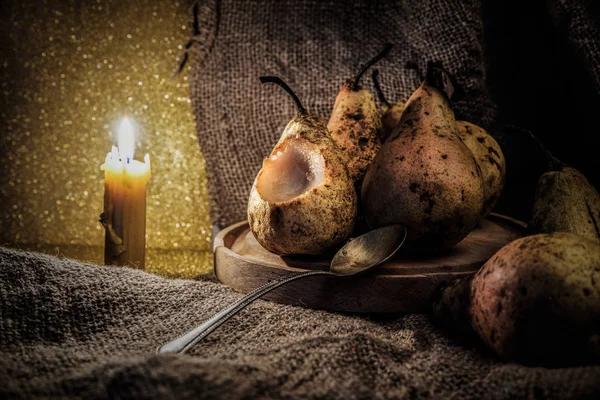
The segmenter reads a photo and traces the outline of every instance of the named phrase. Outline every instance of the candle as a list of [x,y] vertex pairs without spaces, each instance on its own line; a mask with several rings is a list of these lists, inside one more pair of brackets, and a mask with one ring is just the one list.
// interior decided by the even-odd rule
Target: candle
[[118,127],[118,147],[113,146],[111,151],[107,154],[105,161],[101,168],[105,173],[104,211],[101,215],[100,220],[106,230],[105,237],[105,264],[110,265],[127,265],[137,268],[144,269],[145,263],[145,243],[146,187],[151,175],[149,154],[145,155],[143,163],[134,159],[135,137],[134,126],[128,118],[124,118]]

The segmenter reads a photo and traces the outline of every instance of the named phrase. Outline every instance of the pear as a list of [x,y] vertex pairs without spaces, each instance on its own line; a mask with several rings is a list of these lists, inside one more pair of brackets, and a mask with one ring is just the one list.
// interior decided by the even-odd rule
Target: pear
[[497,141],[484,129],[476,125],[466,121],[457,121],[457,125],[459,136],[471,151],[475,157],[477,163],[481,170],[484,187],[484,202],[482,212],[482,218],[491,212],[500,196],[504,187],[506,172],[506,164],[504,155]]
[[284,89],[295,102],[298,112],[288,124],[269,157],[265,159],[251,189],[248,206],[248,219],[251,231],[258,242],[267,250],[280,255],[293,254],[320,254],[345,242],[352,231],[357,211],[357,198],[355,189],[341,152],[332,139],[323,120],[319,117],[308,113],[298,98],[287,84],[277,77],[260,77],[261,83],[275,83]]
[[378,70],[373,70],[372,76],[373,84],[379,99],[382,104],[382,112],[381,116],[382,128],[381,141],[384,142],[392,131],[398,124],[405,109],[405,103],[401,101],[391,104],[384,95],[378,80],[379,72]]
[[[484,205],[482,211],[482,216],[485,217],[494,207],[503,190],[504,186],[506,171],[506,167],[505,158],[500,146],[494,138],[486,131],[482,128],[470,122],[458,120],[456,123],[458,130],[459,136],[462,140],[472,152],[482,173],[482,177],[484,185]],[[378,78],[379,73],[376,69],[372,75],[373,82],[380,101],[383,105],[383,112],[381,117],[383,126],[383,141],[387,138],[392,130],[398,125],[405,107],[404,103],[400,101],[393,104],[390,104],[384,95],[379,83]]]
[[432,299],[432,315],[435,321],[446,328],[457,336],[469,338],[473,336],[474,332],[471,326],[469,310],[470,304],[471,283],[474,275],[470,275],[464,278],[460,278],[448,283],[444,281],[438,288]]
[[408,239],[416,249],[432,249],[449,247],[459,242],[473,229],[479,220],[483,205],[483,186],[480,170],[472,153],[459,137],[454,115],[449,100],[454,90],[451,77],[437,64],[429,63],[426,79],[409,99],[401,119],[379,151],[365,177],[361,193],[362,201],[369,226],[373,228],[394,223],[405,225],[409,232]]
[[376,105],[372,96],[367,90],[361,87],[359,83],[362,76],[371,66],[387,55],[392,48],[392,44],[387,44],[381,52],[363,66],[355,77],[346,81],[337,95],[331,115],[327,126],[334,140],[341,149],[346,161],[352,179],[359,193],[365,173],[380,147],[382,124]]
[[563,366],[569,364],[597,361],[600,356],[600,244],[571,233],[558,232],[551,234],[541,234],[520,238],[506,245],[487,261],[475,275],[460,279],[441,287],[434,301],[432,310],[435,319],[460,337],[469,338],[475,333],[502,358],[535,365]]
[[515,359],[525,363],[539,365],[561,365],[591,361],[597,363],[600,359],[600,243],[570,233],[558,232],[550,234],[540,234],[517,239],[499,250],[474,276],[469,294],[471,323],[484,342],[505,359]]
[[600,242],[600,195],[581,172],[566,165],[556,158],[540,143],[549,160],[549,170],[540,177],[537,184],[531,218],[529,224],[529,230],[534,233],[568,232]]

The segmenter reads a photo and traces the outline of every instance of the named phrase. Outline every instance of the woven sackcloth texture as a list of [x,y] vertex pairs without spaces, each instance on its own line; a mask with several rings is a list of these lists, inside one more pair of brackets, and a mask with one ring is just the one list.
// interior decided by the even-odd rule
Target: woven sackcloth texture
[[[374,56],[388,41],[395,46],[389,56],[378,64],[381,75],[381,84],[391,100],[406,100],[420,83],[417,71],[405,69],[406,61],[417,62],[422,69],[431,57],[451,66],[469,94],[456,108],[471,120],[486,125],[495,119],[495,108],[488,98],[481,78],[484,74],[480,40],[482,29],[477,7],[467,6],[456,8],[455,2],[433,1],[406,1],[388,2],[329,0],[302,1],[220,2],[199,7],[199,26],[218,28],[216,38],[208,34],[202,35],[190,58],[193,62],[192,99],[196,114],[199,139],[206,158],[213,206],[213,221],[222,226],[244,219],[249,190],[263,160],[269,153],[286,125],[294,114],[294,104],[280,89],[273,86],[261,86],[257,77],[261,75],[277,75],[286,81],[296,92],[308,110],[327,119],[331,111],[337,92],[346,79],[354,75],[362,63]],[[438,43],[451,35],[454,44],[441,49]],[[371,80],[368,74],[361,83],[373,92]]]
[[418,398],[505,399],[528,398],[585,399],[597,398],[600,387],[600,366],[559,369],[536,368],[501,362],[481,348],[459,345],[433,326],[425,315],[363,317],[337,314],[259,301],[235,317],[187,355],[154,355],[158,345],[199,323],[240,295],[223,285],[209,281],[171,280],[128,268],[104,267],[0,248],[0,398],[115,399],[236,399],[259,398],[297,399],[413,399]]
[[[338,90],[344,81],[355,74],[360,65],[377,53],[387,41],[395,45],[392,51],[379,65],[381,85],[389,100],[406,100],[420,84],[419,74],[406,63],[414,63],[424,72],[427,60],[440,61],[453,73],[465,94],[455,105],[456,116],[488,128],[507,123],[535,130],[567,162],[573,162],[589,175],[597,174],[598,166],[592,145],[597,126],[593,110],[600,106],[600,35],[598,29],[598,6],[594,2],[574,0],[522,1],[400,0],[394,1],[296,0],[246,1],[200,0],[196,9],[195,35],[188,53],[192,68],[191,87],[199,140],[207,162],[213,221],[221,227],[244,219],[249,190],[263,160],[270,152],[294,112],[293,102],[278,88],[271,85],[260,87],[258,75],[278,75],[290,85],[310,111],[328,119]],[[581,140],[558,141],[552,138],[553,129],[563,136],[565,131]],[[370,77],[366,76],[362,83],[374,94]],[[522,195],[517,205],[529,202]]]

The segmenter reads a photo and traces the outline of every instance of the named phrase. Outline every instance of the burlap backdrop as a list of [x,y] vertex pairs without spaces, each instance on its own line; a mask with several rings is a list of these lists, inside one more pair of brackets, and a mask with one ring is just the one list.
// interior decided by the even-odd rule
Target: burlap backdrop
[[[596,17],[597,7],[590,2],[573,1],[493,2],[447,0],[355,1],[333,0],[229,1],[201,0],[196,9],[196,34],[188,54],[193,66],[191,86],[199,140],[206,159],[213,205],[211,218],[220,227],[244,219],[249,189],[261,165],[295,111],[293,103],[278,87],[260,85],[258,75],[277,75],[289,83],[310,111],[328,119],[337,92],[345,79],[353,75],[361,64],[379,51],[387,41],[395,46],[387,58],[378,64],[383,89],[390,101],[406,100],[420,83],[416,71],[406,68],[406,62],[414,62],[423,70],[428,60],[440,60],[455,75],[467,95],[455,104],[456,116],[490,129],[497,122],[517,124],[534,130],[548,142],[549,147],[590,174],[597,168],[589,134],[597,129],[592,114],[584,112],[597,104],[600,91],[600,55]],[[575,157],[568,152],[569,146],[552,139],[550,130],[559,131],[564,128],[573,130],[568,135],[584,140],[572,145],[578,151]],[[371,80],[367,75],[362,83],[372,92]],[[511,173],[522,174],[515,160]]]
[[[320,1],[304,1],[222,2],[218,22],[215,4],[200,7],[200,27],[206,29],[206,36],[196,46],[193,56],[192,98],[197,120],[198,134],[210,174],[210,192],[214,201],[212,216],[217,225],[222,226],[244,219],[249,190],[263,160],[269,153],[295,111],[293,103],[280,89],[273,86],[261,86],[257,77],[261,75],[278,75],[291,86],[309,110],[327,119],[332,108],[337,92],[345,80],[355,74],[360,64],[373,56],[389,41],[395,45],[389,57],[378,64],[383,88],[390,100],[407,99],[419,83],[416,72],[405,69],[406,61],[415,61],[424,69],[427,60],[433,58],[451,66],[470,95],[456,107],[459,113],[470,120],[486,125],[494,121],[495,109],[486,93],[482,78],[484,73],[480,40],[482,29],[477,7],[473,5],[458,8],[451,2],[433,1],[375,2]],[[372,90],[369,76],[362,83]],[[452,45],[440,46],[440,42],[447,42],[452,37]],[[218,26],[218,33],[214,42],[212,33]]]

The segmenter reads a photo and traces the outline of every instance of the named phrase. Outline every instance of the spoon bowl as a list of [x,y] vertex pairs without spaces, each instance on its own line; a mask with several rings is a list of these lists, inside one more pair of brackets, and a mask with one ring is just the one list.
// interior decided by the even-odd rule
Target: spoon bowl
[[406,237],[407,232],[405,227],[401,225],[389,225],[368,232],[350,241],[346,244],[336,253],[331,262],[329,272],[337,276],[350,276],[359,274],[365,272],[371,268],[381,264],[393,257],[402,246]]

